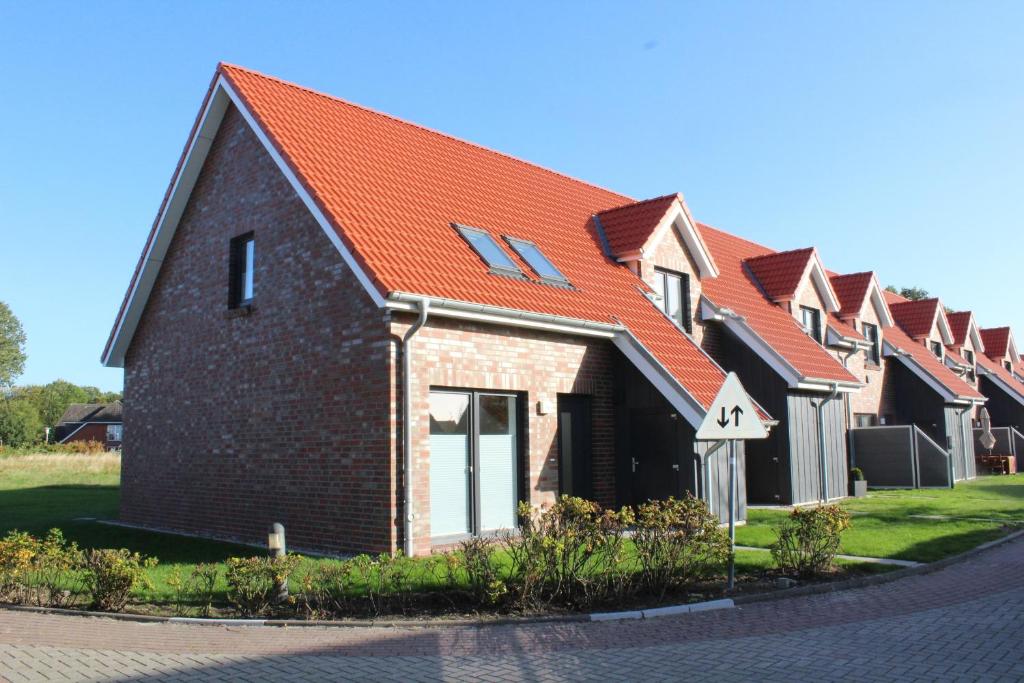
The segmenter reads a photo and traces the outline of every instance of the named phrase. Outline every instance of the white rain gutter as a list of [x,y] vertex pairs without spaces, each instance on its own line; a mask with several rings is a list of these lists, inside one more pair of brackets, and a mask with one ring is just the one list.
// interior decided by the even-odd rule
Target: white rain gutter
[[431,302],[422,299],[419,303],[419,318],[406,332],[402,339],[402,365],[403,419],[403,471],[404,553],[409,558],[413,553],[413,529],[415,516],[413,510],[413,487],[412,428],[411,366],[410,345],[412,338],[427,321]]

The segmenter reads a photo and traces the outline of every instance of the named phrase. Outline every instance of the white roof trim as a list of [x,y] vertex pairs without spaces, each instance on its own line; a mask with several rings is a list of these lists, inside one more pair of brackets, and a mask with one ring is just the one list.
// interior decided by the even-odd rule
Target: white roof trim
[[876,275],[872,273],[869,288],[869,297],[874,307],[882,328],[891,327],[896,324],[884,296],[882,287],[881,287]]
[[1020,355],[1016,344],[1014,340],[1012,329],[1008,331],[1008,340],[1007,349],[1010,359],[1014,366],[1020,362]]
[[[942,340],[944,346],[948,346],[954,344],[952,332],[942,304],[941,300],[937,300],[936,309],[936,314],[939,330]],[[933,326],[936,324],[933,320]]]
[[971,339],[976,353],[984,353],[984,344],[980,334],[980,328],[972,311],[969,314],[968,331],[967,336]]
[[[673,226],[697,265],[701,278],[717,278],[720,272],[706,244],[677,197],[647,241],[640,251],[641,254],[651,254],[668,232]],[[629,255],[625,255],[618,260],[623,260]]]
[[725,309],[715,306],[710,300],[702,296],[701,301],[701,320],[718,320],[724,323],[727,329],[740,339],[743,343],[751,349],[781,377],[790,388],[795,388],[805,378],[782,356],[762,338],[746,323],[745,319]]
[[948,403],[981,403],[983,400],[958,395],[948,389],[945,385],[918,363],[916,359],[911,354],[888,342],[883,341],[883,352],[885,356],[896,358],[933,389]]
[[258,124],[244,102],[221,74],[217,77],[193,135],[186,146],[187,151],[179,172],[174,179],[166,202],[157,220],[155,230],[144,255],[141,268],[127,297],[127,301],[102,362],[107,367],[123,367],[125,354],[138,324],[166,253],[229,104],[234,104],[283,174],[329,238],[378,308],[384,306],[385,300],[340,238],[330,222]]
[[798,302],[809,281],[808,276],[810,274],[810,280],[815,285],[818,295],[822,299],[826,312],[837,314],[841,307],[840,303],[821,260],[815,247],[810,258],[793,297]]
[[614,336],[613,343],[622,353],[695,429],[700,426],[706,414],[706,410],[667,370],[643,345],[630,331],[625,330]]
[[1024,406],[1024,387],[1016,388],[1009,384],[998,374],[989,370],[979,363],[978,370],[978,374],[987,378],[1019,403]]

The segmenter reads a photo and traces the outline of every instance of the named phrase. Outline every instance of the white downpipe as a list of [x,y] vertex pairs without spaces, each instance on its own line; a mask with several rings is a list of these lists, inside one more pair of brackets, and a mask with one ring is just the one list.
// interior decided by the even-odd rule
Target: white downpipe
[[403,522],[404,552],[405,556],[413,556],[413,528],[414,524],[413,499],[412,414],[410,341],[428,319],[430,302],[422,299],[419,303],[419,318],[406,332],[402,340],[403,438],[403,506],[404,518]]
[[819,401],[817,405],[817,413],[820,467],[821,479],[822,503],[826,505],[829,499],[828,470],[828,461],[827,444],[825,436],[825,428],[824,409],[827,404],[838,396],[839,390],[839,384],[834,382],[832,391],[827,398]]

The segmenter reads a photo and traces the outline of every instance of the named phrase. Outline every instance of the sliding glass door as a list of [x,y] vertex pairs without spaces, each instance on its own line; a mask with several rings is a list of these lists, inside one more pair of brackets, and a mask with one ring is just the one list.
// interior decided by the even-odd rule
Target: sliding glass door
[[485,533],[514,527],[516,523],[516,508],[518,500],[518,458],[516,397],[512,395],[465,391],[432,391],[430,395],[430,457],[431,537],[438,537]]

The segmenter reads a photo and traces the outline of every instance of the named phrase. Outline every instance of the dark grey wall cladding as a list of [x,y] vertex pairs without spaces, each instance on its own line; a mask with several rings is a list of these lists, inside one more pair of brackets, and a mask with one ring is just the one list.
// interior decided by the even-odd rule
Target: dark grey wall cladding
[[[787,396],[787,409],[792,502],[796,504],[819,501],[823,494],[819,432],[818,407],[829,395],[822,393],[790,392]],[[824,430],[826,453],[825,462],[829,499],[847,495],[848,485],[848,473],[845,426],[845,406],[840,396],[824,404]]]
[[892,426],[851,429],[854,457],[854,466],[859,467],[864,473],[869,486],[910,488],[915,485],[913,431],[913,426]]
[[979,378],[979,389],[988,399],[986,407],[991,417],[993,427],[1013,427],[1024,433],[1024,405],[1005,393],[1003,389],[987,377],[983,376]]
[[[728,446],[723,446],[712,455],[708,462],[709,479],[707,492],[710,497],[710,503],[712,510],[719,518],[722,523],[726,523],[728,519],[728,484],[729,480],[728,461]],[[745,442],[738,442],[736,451],[737,461],[737,496],[736,500],[737,514],[736,521],[744,521],[747,516],[747,498],[745,494],[746,489]],[[702,454],[706,453],[714,443],[708,442],[696,442],[696,450]]]
[[[958,480],[974,478],[976,473],[974,442],[971,432],[969,412],[960,406],[946,405],[944,409],[946,436],[951,447],[954,478]],[[943,441],[939,441],[939,445],[943,445]]]

